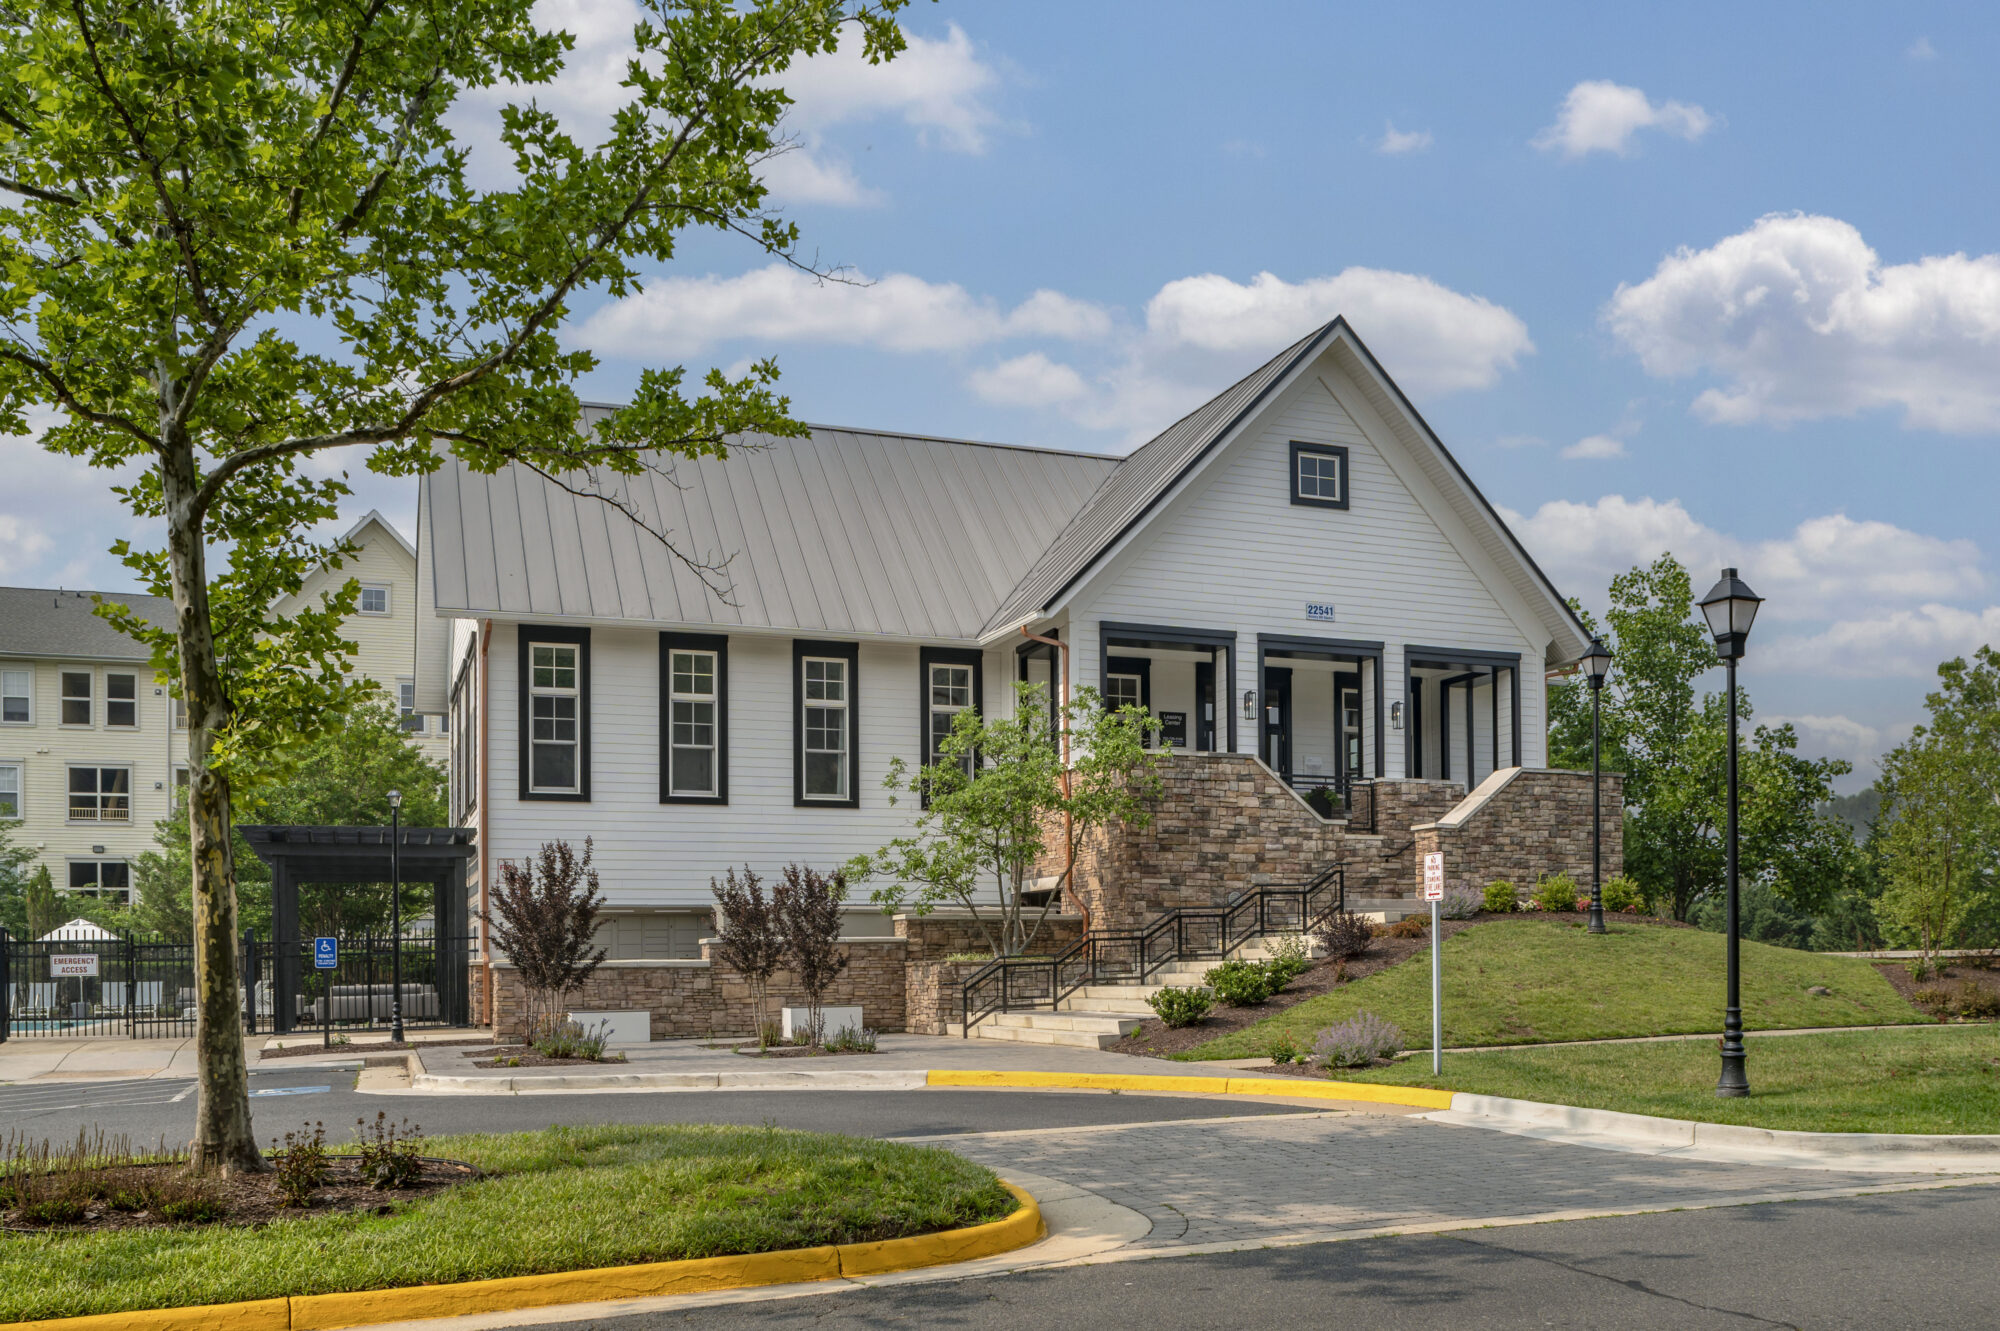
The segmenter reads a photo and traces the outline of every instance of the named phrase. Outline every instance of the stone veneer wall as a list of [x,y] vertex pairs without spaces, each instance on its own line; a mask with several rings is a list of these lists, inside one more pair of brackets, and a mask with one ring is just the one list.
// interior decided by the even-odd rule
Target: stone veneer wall
[[979,970],[984,963],[928,961],[911,963],[907,968],[906,993],[907,1008],[906,1029],[911,1033],[934,1035],[950,1035],[959,1033],[961,1017],[961,987],[966,979]]
[[[571,1010],[650,1011],[653,1038],[754,1035],[755,1025],[748,984],[733,969],[713,963],[706,942],[702,961],[605,961],[567,1002]],[[902,1031],[906,1025],[904,938],[858,938],[841,943],[849,964],[823,997],[826,1005],[860,1005],[866,1025],[878,1031]],[[500,1038],[517,1039],[525,1034],[525,992],[516,969],[503,962],[496,962],[494,1030]],[[792,973],[780,970],[770,981],[771,1020],[781,1006],[803,1006],[804,995]]]
[[[905,962],[910,965],[939,961],[952,954],[989,951],[989,945],[977,922],[966,911],[941,909],[925,916],[899,915],[893,919],[897,937],[906,940]],[[1052,911],[1043,921],[1030,947],[1036,953],[1061,950],[1080,940],[1082,933],[1081,917]]]
[[[1519,769],[1494,775],[1447,817],[1413,827],[1418,873],[1423,853],[1443,851],[1447,882],[1481,890],[1493,880],[1508,880],[1523,897],[1543,875],[1569,872],[1586,892],[1591,880],[1592,856],[1591,777],[1589,772],[1541,769]],[[1602,868],[1607,879],[1623,871],[1622,773],[1603,773]]]
[[[1462,788],[1447,782],[1387,780],[1371,781],[1377,803],[1375,833],[1350,832],[1344,821],[1322,820],[1267,767],[1250,755],[1175,753],[1161,759],[1163,794],[1150,825],[1102,828],[1080,843],[1072,888],[1096,930],[1137,928],[1169,908],[1217,905],[1232,894],[1259,885],[1303,880],[1327,864],[1345,864],[1348,899],[1408,896],[1418,889],[1411,823],[1436,819],[1463,798]],[[1062,832],[1058,823],[1046,841],[1050,848],[1037,867],[1040,874],[1059,874],[1063,864]]]

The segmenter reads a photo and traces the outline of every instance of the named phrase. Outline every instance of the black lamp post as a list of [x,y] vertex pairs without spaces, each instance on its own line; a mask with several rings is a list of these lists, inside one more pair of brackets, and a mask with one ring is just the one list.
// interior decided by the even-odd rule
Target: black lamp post
[[1593,790],[1593,863],[1588,932],[1598,934],[1606,933],[1603,915],[1601,864],[1601,693],[1613,656],[1599,638],[1594,637],[1580,660],[1588,679],[1593,705],[1592,754]]
[[1724,568],[1720,580],[1700,603],[1726,671],[1728,729],[1726,859],[1726,950],[1727,982],[1725,1021],[1717,1095],[1721,1097],[1743,1097],[1749,1095],[1742,1030],[1739,984],[1738,810],[1738,740],[1736,664],[1743,655],[1748,634],[1762,600],[1738,577],[1736,568]]
[[391,1007],[392,1023],[391,1040],[395,1045],[405,1041],[402,1004],[403,990],[400,914],[400,806],[403,798],[398,790],[389,790],[388,795],[392,817],[391,859],[392,895],[392,993]]

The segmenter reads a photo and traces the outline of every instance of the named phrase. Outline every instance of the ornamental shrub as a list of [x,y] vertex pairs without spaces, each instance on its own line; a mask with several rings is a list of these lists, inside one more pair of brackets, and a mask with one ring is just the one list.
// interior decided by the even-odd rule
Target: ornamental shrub
[[1511,881],[1503,880],[1495,880],[1487,885],[1483,893],[1483,904],[1486,911],[1494,913],[1510,913],[1517,909],[1515,885]]
[[1412,939],[1424,937],[1429,929],[1426,917],[1419,915],[1409,915],[1387,927],[1385,931],[1386,936],[1399,939]]
[[1289,1031],[1279,1031],[1272,1039],[1269,1050],[1269,1055],[1274,1065],[1283,1066],[1303,1061],[1306,1051]]
[[1273,992],[1279,992],[1294,979],[1308,971],[1312,965],[1309,942],[1303,934],[1278,935],[1271,944],[1272,955],[1265,963],[1267,970],[1280,977]]
[[1959,1015],[1967,1019],[1984,1020],[2000,1017],[2000,993],[1981,987],[1969,979],[1961,983],[1956,996],[1956,1008]]
[[1576,910],[1579,893],[1576,882],[1570,874],[1564,872],[1542,877],[1531,895],[1536,909],[1547,912],[1567,912]]
[[1221,1001],[1232,1006],[1247,1006],[1261,1004],[1276,991],[1271,975],[1262,964],[1242,961],[1227,961],[1207,970],[1203,980]]
[[1358,914],[1342,910],[1331,913],[1321,918],[1314,928],[1314,936],[1329,956],[1338,959],[1346,959],[1358,956],[1367,951],[1372,944],[1373,932],[1370,922]]
[[1613,876],[1605,881],[1602,888],[1602,901],[1605,909],[1620,912],[1638,912],[1644,909],[1644,894],[1638,883],[1627,875],[1620,874]]
[[1439,906],[1441,919],[1462,920],[1471,918],[1482,909],[1485,903],[1484,894],[1465,886],[1455,884],[1447,886]]
[[1165,1026],[1171,1028],[1184,1028],[1203,1021],[1213,1007],[1214,995],[1206,987],[1163,987],[1146,1001]]
[[1320,1031],[1315,1039],[1312,1060],[1315,1066],[1326,1068],[1347,1068],[1364,1067],[1403,1049],[1403,1037],[1400,1028],[1365,1010],[1345,1021]]

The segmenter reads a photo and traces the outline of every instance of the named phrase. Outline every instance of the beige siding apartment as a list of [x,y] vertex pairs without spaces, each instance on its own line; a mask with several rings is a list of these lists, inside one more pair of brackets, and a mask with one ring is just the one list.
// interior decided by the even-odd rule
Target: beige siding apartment
[[[14,845],[30,850],[62,892],[130,897],[132,859],[153,846],[153,830],[186,780],[185,730],[165,680],[155,677],[147,650],[94,614],[94,592],[0,587],[0,824]],[[342,568],[312,574],[300,597],[322,597],[352,577],[361,583],[361,599],[346,634],[357,645],[356,672],[375,681],[401,706],[412,740],[430,757],[443,761],[449,743],[444,717],[414,711],[415,551],[379,514],[371,512],[346,536],[359,550]],[[154,624],[171,623],[171,602],[150,595],[104,593],[104,599],[127,605]]]

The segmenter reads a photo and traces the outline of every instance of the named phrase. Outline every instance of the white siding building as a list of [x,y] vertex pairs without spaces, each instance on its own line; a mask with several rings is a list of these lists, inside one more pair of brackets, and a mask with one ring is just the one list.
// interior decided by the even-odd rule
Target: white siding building
[[[481,884],[497,860],[525,858],[546,840],[592,838],[612,918],[614,956],[692,956],[708,923],[709,881],[733,864],[770,872],[793,860],[829,868],[906,830],[910,811],[891,807],[881,781],[893,757],[922,761],[932,712],[969,704],[1003,713],[1018,679],[1090,685],[1153,710],[1176,748],[1253,753],[1301,791],[1393,776],[1475,783],[1497,768],[1543,764],[1544,670],[1574,660],[1586,642],[1565,602],[1343,320],[1317,330],[1125,459],[824,427],[799,440],[739,440],[726,459],[677,460],[668,476],[573,478],[565,488],[519,468],[488,476],[450,465],[425,483],[419,521],[421,614],[431,620],[416,707],[453,712],[453,816],[478,829]],[[706,575],[675,558],[655,533],[714,569]],[[864,908],[850,922],[854,934],[888,927]]]

